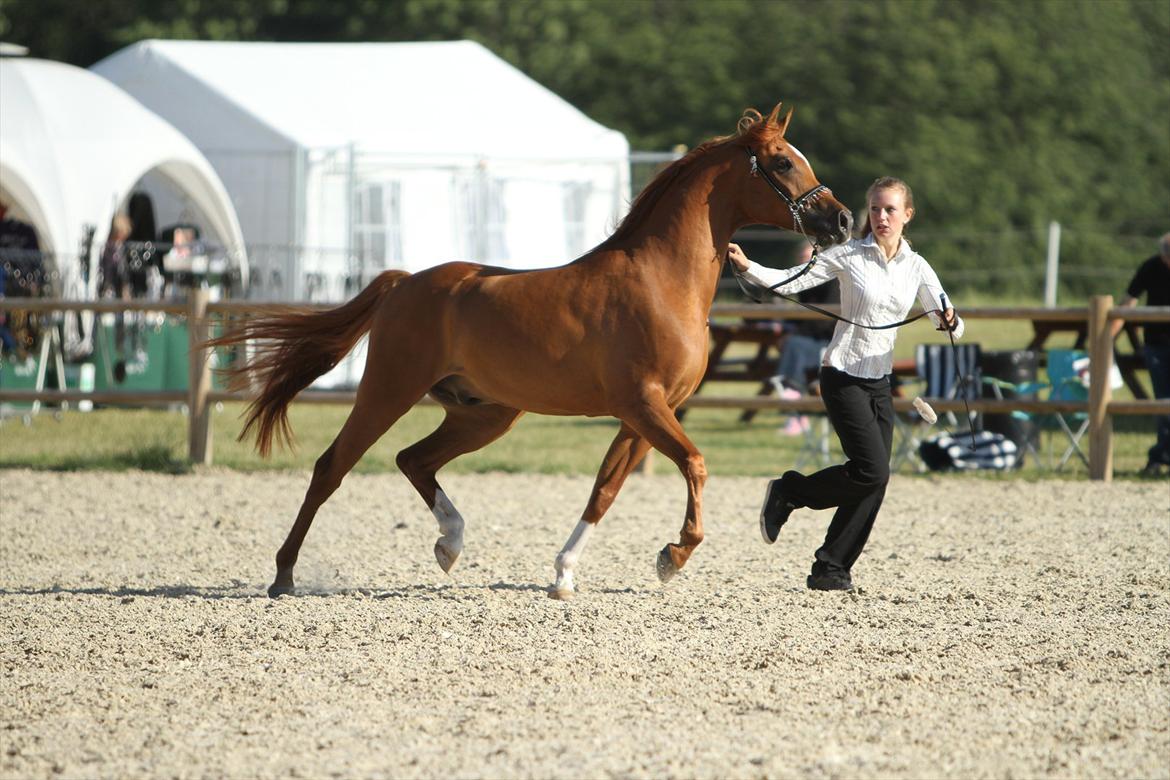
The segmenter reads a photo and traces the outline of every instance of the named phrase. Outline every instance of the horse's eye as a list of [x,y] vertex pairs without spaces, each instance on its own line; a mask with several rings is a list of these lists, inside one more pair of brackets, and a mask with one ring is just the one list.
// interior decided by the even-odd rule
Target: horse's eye
[[775,166],[777,171],[781,173],[785,173],[789,171],[793,168],[793,163],[789,158],[783,157],[777,159]]

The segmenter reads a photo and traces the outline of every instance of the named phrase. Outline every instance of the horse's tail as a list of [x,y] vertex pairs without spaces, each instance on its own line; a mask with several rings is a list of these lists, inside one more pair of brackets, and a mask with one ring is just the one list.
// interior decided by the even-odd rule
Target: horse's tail
[[255,342],[251,356],[226,371],[229,389],[242,390],[257,386],[263,389],[246,410],[246,422],[238,438],[242,440],[255,430],[257,451],[265,458],[271,451],[274,438],[278,444],[291,445],[293,437],[287,416],[288,406],[298,393],[335,366],[370,328],[372,319],[381,301],[409,273],[402,271],[385,271],[377,277],[352,300],[336,308],[320,311],[280,306],[260,308],[261,314],[220,337],[208,341],[205,346],[225,347]]

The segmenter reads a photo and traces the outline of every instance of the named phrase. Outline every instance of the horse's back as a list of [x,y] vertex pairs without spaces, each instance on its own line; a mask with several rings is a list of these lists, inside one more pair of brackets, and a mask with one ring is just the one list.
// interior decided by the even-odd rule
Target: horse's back
[[705,366],[705,332],[690,333],[681,312],[653,300],[655,295],[619,257],[598,257],[587,263],[578,262],[553,268],[517,271],[467,262],[446,263],[414,274],[397,285],[386,301],[370,345],[370,361],[385,365],[414,361],[425,367],[435,382],[455,382],[483,400],[550,414],[607,414],[614,393],[627,398],[637,384],[647,381],[666,387],[670,398],[689,394]]

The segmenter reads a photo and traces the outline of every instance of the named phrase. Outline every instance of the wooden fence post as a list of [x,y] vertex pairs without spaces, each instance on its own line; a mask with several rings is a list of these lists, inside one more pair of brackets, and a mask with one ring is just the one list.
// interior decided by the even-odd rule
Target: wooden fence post
[[1111,374],[1114,363],[1114,343],[1110,329],[1108,314],[1114,303],[1112,295],[1092,296],[1090,303],[1088,330],[1088,341],[1090,353],[1089,424],[1089,475],[1091,480],[1111,482],[1113,474],[1112,420],[1108,413],[1108,405],[1111,399]]
[[189,353],[188,391],[189,459],[194,464],[210,465],[212,461],[212,444],[209,397],[211,382],[210,354],[200,346],[211,335],[206,312],[210,294],[207,289],[193,288],[190,292],[189,306],[187,317]]

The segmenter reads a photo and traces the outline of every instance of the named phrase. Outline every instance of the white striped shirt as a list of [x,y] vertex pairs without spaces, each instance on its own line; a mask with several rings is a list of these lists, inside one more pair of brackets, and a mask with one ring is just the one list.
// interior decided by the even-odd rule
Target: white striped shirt
[[[812,269],[791,283],[780,287],[775,291],[788,295],[822,284],[835,277],[840,283],[842,316],[863,325],[883,325],[905,319],[916,298],[928,313],[940,308],[940,295],[945,294],[936,274],[924,258],[912,250],[903,238],[895,257],[887,261],[883,251],[871,235],[820,251]],[[838,321],[831,342],[825,353],[823,363],[856,377],[876,379],[891,374],[897,329],[871,330]],[[751,261],[745,275],[754,282],[769,287],[793,275],[797,269],[771,269]],[[960,317],[954,332],[955,339],[961,337],[966,327]],[[937,327],[942,322],[938,314],[930,313],[930,317]]]

